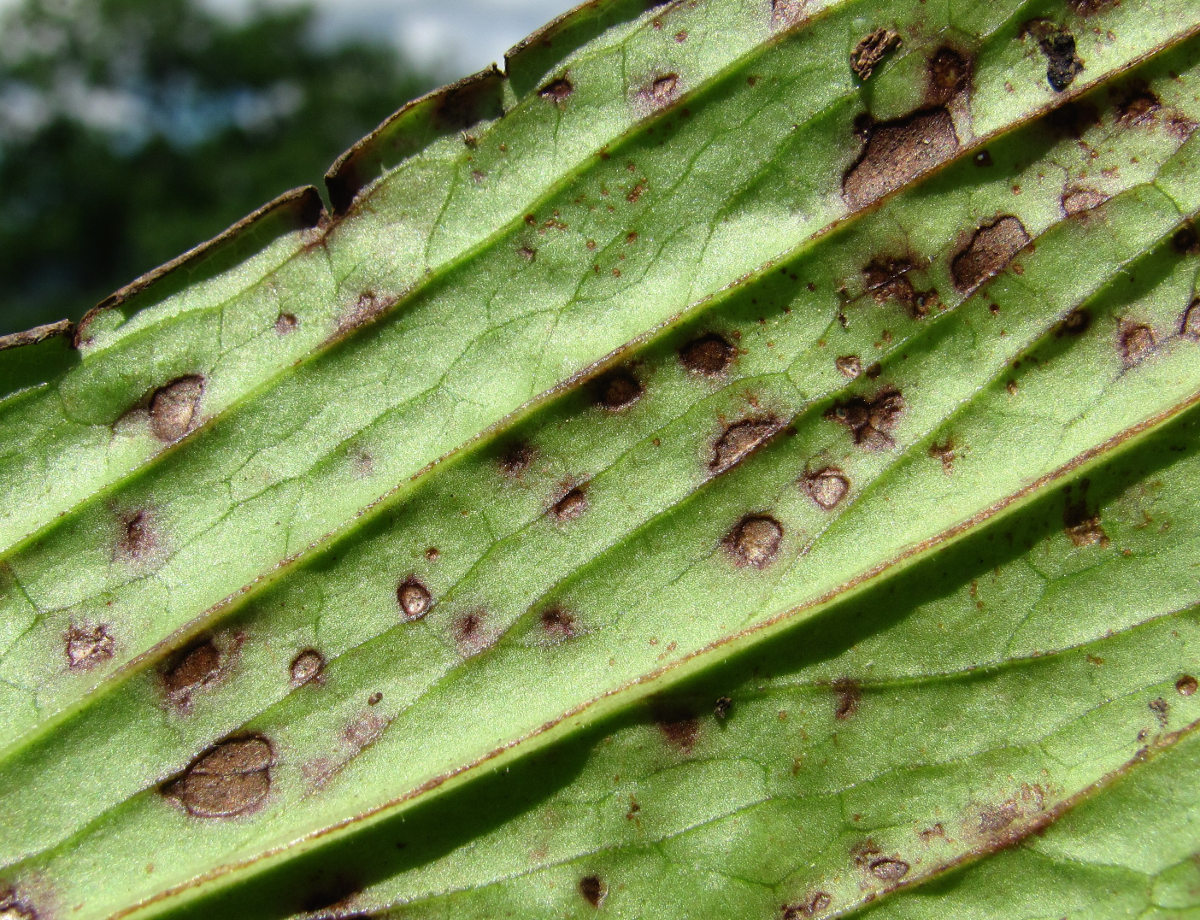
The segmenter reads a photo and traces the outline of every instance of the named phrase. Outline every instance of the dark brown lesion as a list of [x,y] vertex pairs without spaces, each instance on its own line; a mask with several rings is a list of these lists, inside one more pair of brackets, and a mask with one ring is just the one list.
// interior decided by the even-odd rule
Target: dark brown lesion
[[869,121],[861,127],[865,140],[860,155],[843,178],[843,196],[852,208],[862,208],[905,184],[925,172],[953,158],[959,152],[960,142],[951,116],[945,105],[920,110],[898,119],[875,123]]
[[251,813],[261,807],[271,788],[271,769],[275,761],[272,746],[264,736],[254,735],[222,741],[203,752],[178,776],[161,786],[162,794],[182,807],[191,815],[202,818],[227,818]]
[[736,466],[764,445],[778,432],[783,429],[785,422],[774,416],[761,416],[742,419],[727,426],[715,442],[709,464],[709,472],[714,476],[722,474]]
[[92,626],[71,624],[64,635],[65,649],[69,670],[89,670],[97,665],[113,658],[115,650],[115,642],[106,624],[99,624]]
[[986,280],[1003,270],[1022,249],[1030,243],[1031,239],[1020,219],[1012,215],[1002,215],[976,229],[968,242],[954,257],[951,264],[952,279],[956,288],[965,292],[973,289]]
[[707,333],[686,343],[679,351],[680,361],[689,372],[711,377],[719,377],[724,375],[735,358],[736,350],[724,337],[716,333]]
[[900,392],[893,388],[885,388],[872,397],[856,396],[837,402],[823,414],[826,419],[842,424],[849,430],[855,444],[870,450],[884,450],[896,446],[892,434],[905,407],[905,402]]

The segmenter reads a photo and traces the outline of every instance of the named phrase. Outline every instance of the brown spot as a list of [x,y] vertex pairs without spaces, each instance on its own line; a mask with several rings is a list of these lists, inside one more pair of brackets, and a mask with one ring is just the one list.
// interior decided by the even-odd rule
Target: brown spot
[[986,807],[982,809],[979,815],[979,832],[988,835],[995,834],[1007,828],[1023,814],[1018,804],[1014,799],[1010,799],[998,805]]
[[582,486],[576,486],[567,491],[553,503],[550,509],[550,513],[558,522],[566,522],[580,517],[589,507],[589,503]]
[[882,60],[902,44],[902,39],[894,30],[880,27],[860,40],[850,54],[850,67],[854,74],[862,81],[868,80]]
[[433,562],[437,560],[440,556],[440,552],[437,547],[432,546],[427,548],[424,555],[428,561]]
[[38,920],[39,914],[31,904],[20,896],[13,887],[0,888],[0,920]]
[[509,478],[518,478],[530,468],[536,456],[535,450],[525,442],[519,442],[509,446],[507,450],[499,457],[498,464],[502,473]]
[[[632,186],[626,197],[627,201],[631,203],[637,203],[645,192],[648,184],[646,178],[641,178]],[[614,269],[614,273],[619,277],[620,274],[619,269]]]
[[529,246],[520,246],[517,251],[518,254],[524,261],[532,263],[536,258],[536,250]]
[[784,427],[784,422],[773,416],[754,418],[747,418],[727,426],[715,443],[709,465],[710,474],[720,475],[740,463]]
[[835,366],[842,375],[850,379],[856,378],[861,372],[861,361],[857,355],[846,355],[835,358]]
[[1148,707],[1155,715],[1157,719],[1163,727],[1167,726],[1169,719],[1169,713],[1170,707],[1166,700],[1160,697],[1153,700],[1148,703]]
[[369,696],[367,702],[368,706],[375,706],[382,701],[383,697],[382,692],[376,691]]
[[1041,50],[1047,61],[1046,80],[1055,92],[1065,91],[1084,68],[1084,62],[1076,54],[1076,39],[1070,31],[1045,19],[1039,19],[1026,23],[1022,28],[1022,32],[1035,37]]
[[486,611],[478,609],[457,617],[452,624],[452,633],[461,655],[468,657],[483,651],[491,642],[491,638],[486,628]]
[[1180,228],[1172,237],[1172,248],[1181,255],[1200,255],[1200,236],[1193,225],[1189,223]]
[[1161,102],[1157,95],[1143,81],[1133,81],[1120,89],[1117,93],[1115,101],[1115,108],[1118,124],[1127,127],[1152,121],[1161,107]]
[[561,607],[553,606],[543,611],[539,618],[541,627],[548,637],[557,642],[576,637],[577,633],[577,626],[575,617]]
[[773,27],[781,29],[789,27],[801,21],[805,16],[808,0],[771,0],[771,19]]
[[775,518],[764,514],[752,514],[742,518],[723,539],[723,546],[733,559],[735,565],[742,567],[748,565],[761,570],[771,564],[777,556],[782,542],[783,528]]
[[594,908],[600,907],[607,893],[607,888],[600,878],[594,875],[589,875],[580,879],[578,887],[581,896]]
[[827,892],[817,891],[808,896],[801,902],[790,905],[782,905],[782,920],[801,920],[801,918],[810,918],[829,908],[832,903],[832,898]]
[[888,449],[896,445],[891,435],[905,406],[903,398],[899,391],[887,387],[873,397],[857,396],[835,403],[823,416],[827,419],[845,425],[851,433],[854,443],[872,450]]
[[574,87],[571,81],[565,76],[551,81],[538,90],[538,96],[561,106],[574,92]]
[[879,858],[870,862],[868,866],[870,873],[881,880],[890,881],[897,880],[904,877],[910,870],[909,864],[902,860],[894,858]]
[[1195,694],[1200,685],[1194,676],[1185,674],[1178,679],[1175,684],[1175,688],[1178,694],[1186,697]]
[[892,301],[902,304],[911,318],[920,319],[928,315],[937,296],[935,290],[918,291],[907,275],[917,267],[909,258],[881,258],[873,261],[862,269],[867,288],[872,294],[876,303],[883,304]]
[[635,404],[643,394],[643,386],[636,376],[629,369],[617,369],[599,378],[594,385],[595,401],[600,407],[611,412],[618,412]]
[[259,807],[268,794],[271,782],[270,769],[274,763],[272,746],[265,737],[258,735],[221,741],[201,754],[176,778],[167,782],[162,788],[163,795],[174,800],[193,816],[207,818],[231,817],[250,813]]
[[733,702],[731,698],[727,696],[721,696],[715,702],[713,712],[716,719],[723,721],[727,718],[733,706]]
[[218,678],[221,670],[221,655],[211,639],[203,639],[180,651],[171,658],[162,674],[163,684],[168,700],[179,709],[189,709],[192,695]]
[[432,602],[431,594],[425,586],[414,574],[408,577],[399,584],[396,590],[397,601],[404,621],[411,622],[422,618],[428,611]]
[[954,98],[967,90],[970,82],[972,65],[970,60],[950,47],[943,46],[937,50],[930,59],[928,66],[928,97],[931,104],[945,104],[951,102]]
[[1064,509],[1063,516],[1064,530],[1074,545],[1079,547],[1092,546],[1108,547],[1109,540],[1101,524],[1099,516],[1089,510],[1086,498],[1087,484],[1085,480],[1081,485],[1081,493],[1078,499],[1073,501],[1069,497]]
[[928,455],[932,458],[940,461],[944,471],[947,475],[953,471],[953,463],[956,458],[956,453],[952,441],[949,439],[942,443],[936,443],[930,446],[928,450]]
[[283,336],[292,332],[299,326],[299,320],[293,313],[282,312],[277,317],[274,324],[274,329],[277,334]]
[[299,687],[312,683],[323,684],[323,673],[326,662],[324,656],[314,648],[308,648],[299,652],[293,660],[290,666],[290,679],[293,687]]
[[862,151],[843,179],[843,195],[852,207],[861,208],[905,184],[922,173],[950,159],[957,154],[960,145],[951,116],[945,106],[918,111],[899,119],[873,124],[866,128],[866,137]]
[[1200,341],[1200,296],[1193,300],[1182,316],[1180,330],[1181,335],[1191,339]]
[[688,371],[712,377],[718,377],[724,375],[735,356],[735,351],[732,345],[721,335],[714,333],[708,333],[684,345],[679,353],[680,361]]
[[848,678],[839,678],[833,682],[832,687],[835,693],[835,718],[843,721],[848,719],[857,712],[862,698],[861,689],[858,683]]
[[149,430],[154,437],[168,443],[178,440],[191,430],[198,421],[197,410],[205,388],[205,377],[198,375],[185,375],[166,384],[151,395],[149,403]]
[[681,708],[661,708],[655,710],[654,717],[656,726],[669,744],[686,754],[692,751],[699,737],[700,723],[691,712]]
[[1157,343],[1152,329],[1148,325],[1122,321],[1119,328],[1118,337],[1119,349],[1122,360],[1126,368],[1131,367],[1141,362],[1155,350]]
[[967,245],[954,256],[951,267],[952,278],[955,285],[960,291],[970,290],[1002,270],[1009,264],[1018,252],[1030,242],[1030,238],[1022,222],[1016,216],[1004,215],[978,228]]
[[1091,324],[1091,315],[1087,308],[1080,307],[1071,311],[1057,327],[1055,333],[1056,337],[1081,335],[1089,329]]
[[65,634],[65,649],[69,670],[88,670],[100,663],[111,659],[114,654],[114,641],[105,624],[88,627],[70,624]]
[[1077,187],[1065,191],[1060,200],[1063,211],[1068,217],[1091,210],[1103,204],[1108,200],[1108,196],[1094,189],[1083,187]]
[[802,489],[817,506],[826,511],[833,509],[842,501],[848,492],[850,485],[849,479],[841,470],[834,467],[825,467],[815,472],[807,473],[800,481]]
[[649,111],[654,111],[667,107],[677,99],[679,91],[679,81],[677,73],[665,73],[652,78],[641,88],[636,92],[636,100],[640,108]]
[[357,756],[363,750],[377,742],[382,736],[388,726],[388,722],[380,716],[374,713],[366,712],[358,716],[349,723],[342,733],[344,741],[351,751],[351,757]]
[[362,292],[354,303],[344,310],[338,318],[335,335],[341,335],[370,322],[391,308],[399,299],[395,297],[384,297],[369,289]]

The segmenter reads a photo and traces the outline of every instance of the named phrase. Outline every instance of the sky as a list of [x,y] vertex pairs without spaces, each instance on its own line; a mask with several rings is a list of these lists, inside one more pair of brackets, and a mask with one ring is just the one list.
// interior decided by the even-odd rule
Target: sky
[[[320,14],[322,34],[332,37],[352,33],[365,33],[387,38],[397,45],[416,62],[434,68],[438,74],[449,79],[476,71],[502,60],[505,51],[536,28],[575,5],[575,0],[312,0]],[[235,16],[250,9],[254,0],[204,0],[211,8]],[[273,5],[285,5],[292,0],[264,0]],[[0,0],[1,7],[15,0]]]

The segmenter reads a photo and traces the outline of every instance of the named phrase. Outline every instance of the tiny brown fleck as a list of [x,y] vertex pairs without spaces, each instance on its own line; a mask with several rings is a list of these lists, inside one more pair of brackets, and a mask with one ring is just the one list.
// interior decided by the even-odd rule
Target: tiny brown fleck
[[833,682],[832,687],[835,693],[835,718],[843,721],[848,719],[857,712],[862,698],[861,689],[858,683],[849,678],[839,678]]

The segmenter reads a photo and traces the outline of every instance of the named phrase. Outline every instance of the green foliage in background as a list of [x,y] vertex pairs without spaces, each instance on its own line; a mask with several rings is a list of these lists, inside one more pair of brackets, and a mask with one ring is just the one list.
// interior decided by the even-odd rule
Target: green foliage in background
[[303,7],[258,7],[243,21],[230,21],[208,12],[194,0],[25,0],[0,16],[0,213],[0,334],[69,316],[75,319],[115,288],[220,231],[268,198],[320,174],[334,156],[393,111],[397,102],[430,87],[429,78],[407,66],[390,46],[361,39],[317,43],[311,9]]
[[412,103],[334,163],[326,201],[306,187],[275,200],[204,249],[122,289],[85,317],[0,342],[0,852],[0,918],[763,918],[1182,918],[1200,915],[1200,239],[1200,12],[1193,1],[1003,0],[982,4],[860,0],[684,0],[658,7],[604,0],[551,23],[492,69]]

